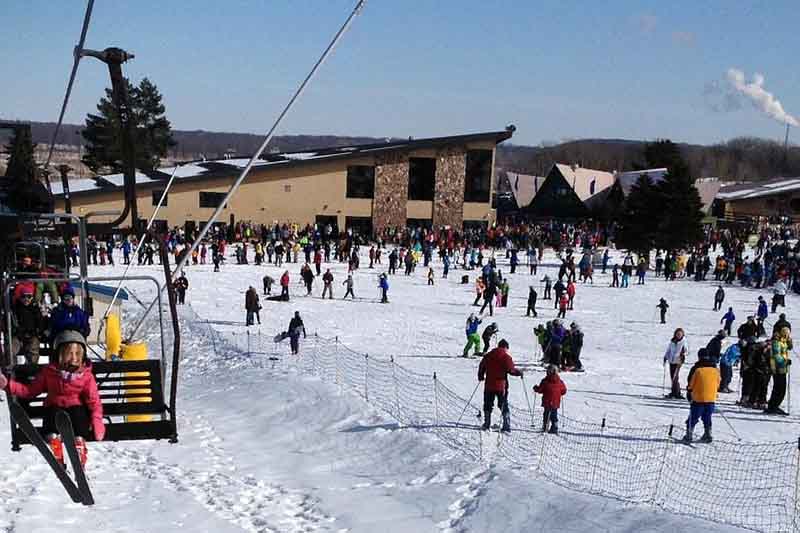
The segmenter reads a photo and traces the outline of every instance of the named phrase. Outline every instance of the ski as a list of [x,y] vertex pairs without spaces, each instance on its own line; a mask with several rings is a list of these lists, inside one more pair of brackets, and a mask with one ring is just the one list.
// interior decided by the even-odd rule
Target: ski
[[57,461],[49,446],[44,440],[32,423],[26,412],[17,402],[12,400],[9,404],[11,415],[14,421],[29,440],[31,444],[35,446],[54,472],[74,503],[83,503],[83,498],[79,488],[68,474],[64,466]]
[[70,419],[65,411],[59,410],[56,414],[55,423],[62,438],[63,444],[69,458],[78,488],[82,497],[82,503],[85,505],[94,505],[94,500],[76,447],[74,430]]

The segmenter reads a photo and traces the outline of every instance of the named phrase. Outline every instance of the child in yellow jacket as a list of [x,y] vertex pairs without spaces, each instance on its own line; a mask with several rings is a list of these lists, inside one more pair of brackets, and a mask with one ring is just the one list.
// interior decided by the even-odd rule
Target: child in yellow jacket
[[713,359],[709,357],[705,348],[701,348],[698,352],[698,361],[689,372],[687,392],[687,397],[691,403],[690,408],[690,414],[687,420],[687,430],[683,440],[688,443],[692,442],[694,427],[701,418],[704,428],[704,433],[699,442],[709,443],[713,441],[711,433],[712,423],[711,417],[714,412],[717,394],[721,380],[720,372],[716,367]]

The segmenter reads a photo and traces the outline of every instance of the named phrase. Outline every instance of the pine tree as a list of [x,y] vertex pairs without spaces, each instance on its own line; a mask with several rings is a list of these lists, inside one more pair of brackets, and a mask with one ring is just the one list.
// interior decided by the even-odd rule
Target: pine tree
[[655,242],[658,248],[669,250],[675,250],[692,246],[698,243],[703,237],[702,221],[703,217],[702,204],[699,193],[694,184],[694,180],[690,176],[689,167],[682,161],[678,161],[670,167],[662,182],[657,185],[659,219]]
[[34,153],[36,145],[32,142],[31,131],[29,127],[15,128],[14,135],[5,149],[10,154],[5,175],[6,177],[13,178],[16,184],[30,184],[37,181],[37,171]]
[[643,173],[632,186],[625,203],[624,210],[620,218],[620,226],[618,233],[617,244],[621,247],[635,252],[640,255],[647,256],[654,245],[659,222],[655,214],[659,212],[657,205],[659,194],[657,189],[648,175]]
[[[126,79],[130,102],[132,126],[134,139],[136,168],[143,171],[151,171],[157,168],[169,149],[177,144],[172,137],[170,121],[165,117],[165,107],[162,102],[162,96],[155,85],[145,77],[136,88]],[[109,169],[113,172],[121,172],[124,168],[122,157],[121,128],[116,109],[112,101],[112,91],[106,88],[106,94],[97,105],[98,114],[88,114],[82,134],[86,142],[86,152],[82,160],[93,171],[98,172],[104,169]]]

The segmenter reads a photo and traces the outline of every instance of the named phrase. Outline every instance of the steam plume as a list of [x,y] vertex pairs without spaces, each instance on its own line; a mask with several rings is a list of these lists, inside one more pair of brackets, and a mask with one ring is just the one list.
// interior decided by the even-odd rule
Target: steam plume
[[758,72],[754,74],[751,82],[745,81],[745,74],[740,70],[731,67],[727,72],[727,80],[736,92],[748,98],[755,107],[772,118],[782,123],[796,127],[800,126],[798,119],[786,112],[779,100],[775,98],[773,94],[764,89],[764,76]]

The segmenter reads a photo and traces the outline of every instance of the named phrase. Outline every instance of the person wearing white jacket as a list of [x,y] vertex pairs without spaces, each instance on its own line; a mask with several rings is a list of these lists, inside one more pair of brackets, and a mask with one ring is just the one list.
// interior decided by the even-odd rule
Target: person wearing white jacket
[[780,278],[775,284],[773,289],[772,308],[772,313],[776,313],[777,308],[778,306],[785,307],[785,298],[787,291],[787,286],[785,282]]
[[689,352],[689,347],[683,328],[677,328],[675,331],[664,355],[664,364],[669,364],[671,383],[671,393],[666,397],[677,399],[682,399],[679,377],[679,372],[682,365],[685,361],[686,356]]

